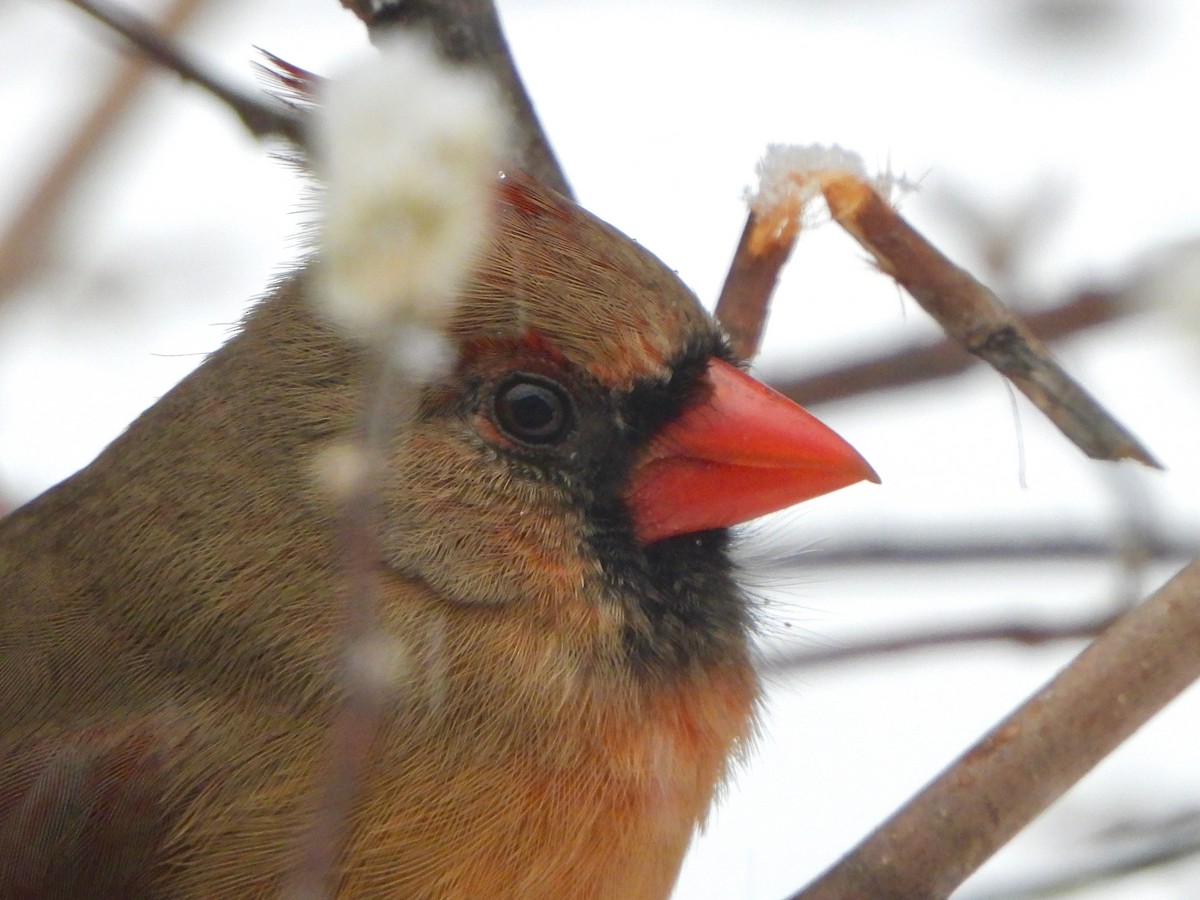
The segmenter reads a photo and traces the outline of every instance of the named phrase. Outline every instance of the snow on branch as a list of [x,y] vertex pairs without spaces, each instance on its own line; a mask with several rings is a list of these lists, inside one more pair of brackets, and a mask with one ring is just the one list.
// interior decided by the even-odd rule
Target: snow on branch
[[751,202],[749,219],[716,313],[730,334],[737,352],[749,357],[756,347],[776,274],[792,248],[812,199],[822,198],[835,221],[873,256],[880,269],[898,282],[942,327],[948,336],[969,352],[989,363],[1032,401],[1065,435],[1091,458],[1106,460],[1132,459],[1159,469],[1152,454],[1057,363],[1041,340],[985,286],[945,257],[892,208],[887,196],[893,188],[907,186],[903,180],[890,176],[869,180],[859,157],[836,147],[773,148],[761,167],[763,186]]

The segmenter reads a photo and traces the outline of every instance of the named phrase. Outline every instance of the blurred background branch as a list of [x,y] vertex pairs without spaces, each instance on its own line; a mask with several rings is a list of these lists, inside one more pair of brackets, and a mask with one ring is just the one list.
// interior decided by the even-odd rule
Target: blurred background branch
[[[941,655],[923,652],[921,669],[905,668],[899,654],[937,649],[969,673],[991,652],[1015,660],[1005,676],[1018,692],[1029,690],[1020,679],[1036,662],[1048,672],[1058,667],[1072,642],[1102,625],[1129,592],[1122,585],[1110,592],[1100,583],[1118,569],[1137,570],[1139,579],[1160,579],[1165,566],[1195,554],[1197,518],[1188,496],[1195,497],[1194,448],[1197,444],[1194,371],[1183,364],[1191,336],[1188,316],[1196,316],[1196,280],[1189,274],[1187,249],[1200,233],[1195,219],[1170,218],[1158,208],[1187,200],[1200,210],[1200,192],[1184,167],[1176,169],[1174,194],[1152,182],[1129,187],[1112,173],[1131,170],[1108,165],[1103,200],[1114,207],[1099,231],[1074,239],[1089,218],[1099,219],[1080,155],[1077,182],[1048,184],[1038,154],[1051,155],[1062,140],[1052,115],[1040,114],[1031,99],[979,93],[974,104],[959,106],[958,134],[967,135],[983,127],[969,124],[976,105],[986,114],[991,139],[1020,173],[997,185],[995,170],[969,169],[969,152],[952,162],[955,139],[939,133],[928,136],[947,156],[929,164],[918,153],[915,171],[935,170],[905,215],[920,220],[923,232],[952,243],[951,251],[1006,296],[1024,298],[1018,307],[1040,338],[1052,343],[1071,369],[1082,366],[1089,381],[1098,376],[1106,385],[1127,384],[1118,413],[1138,419],[1137,431],[1150,424],[1147,440],[1174,468],[1163,480],[1143,482],[1144,492],[1127,494],[1080,463],[1061,462],[1031,427],[1026,452],[1035,460],[1033,485],[999,511],[983,503],[992,495],[976,492],[982,481],[1012,481],[1007,462],[982,461],[975,456],[985,444],[994,449],[996,438],[975,437],[978,417],[959,418],[979,405],[981,379],[950,377],[968,371],[970,357],[945,342],[921,337],[892,310],[878,319],[890,329],[875,352],[838,347],[839,335],[863,327],[853,294],[861,288],[822,282],[819,288],[798,287],[796,281],[834,256],[854,257],[846,245],[829,246],[825,233],[806,234],[795,252],[793,265],[778,276],[781,293],[763,351],[763,361],[778,387],[809,406],[838,401],[837,414],[874,445],[862,448],[884,475],[885,489],[857,506],[852,499],[826,514],[816,507],[789,531],[789,548],[832,534],[810,553],[777,553],[767,578],[801,585],[799,602],[836,618],[871,638],[839,638],[831,651],[811,650],[805,637],[769,642],[764,651],[771,667],[795,664],[810,667],[853,658],[863,665],[805,670],[803,701],[815,705],[822,694],[842,697],[831,681],[884,656],[864,719],[871,723],[874,757],[890,742],[908,739],[914,749],[896,752],[896,769],[926,746],[931,756],[947,758],[933,731],[941,722],[962,719],[963,713],[940,709],[918,723],[906,721],[901,736],[880,723],[881,708],[919,697],[920,671],[940,666]],[[901,152],[920,145],[920,128],[931,129],[939,118],[925,112],[926,90],[931,111],[942,102],[933,94],[943,82],[968,78],[970,64],[997,62],[1007,46],[1028,50],[1001,78],[985,83],[986,89],[1004,90],[1039,66],[1061,116],[1086,115],[1091,120],[1133,118],[1121,126],[1145,145],[1169,148],[1182,142],[1152,131],[1139,109],[1112,98],[1114,82],[1105,82],[1105,102],[1093,107],[1067,93],[1067,85],[1093,67],[1122,75],[1121,59],[1135,57],[1161,26],[1154,17],[1168,15],[1109,0],[1092,2],[969,3],[951,15],[937,3],[850,5],[847,13],[835,13],[808,2],[786,12],[770,5],[741,11],[735,22],[719,19],[716,31],[731,42],[754,45],[753,65],[727,67],[723,82],[734,95],[732,104],[703,78],[711,47],[702,60],[686,54],[688,48],[709,47],[699,29],[714,12],[697,10],[694,17],[670,16],[671,29],[662,29],[651,45],[641,41],[662,24],[650,13],[633,28],[626,19],[617,38],[605,40],[603,13],[591,19],[584,7],[569,13],[584,21],[585,41],[568,29],[568,13],[553,15],[516,2],[501,5],[507,21],[522,24],[508,35],[585,203],[659,252],[706,296],[716,295],[714,277],[704,275],[706,262],[727,252],[743,220],[734,198],[757,154],[778,130],[858,141],[858,124],[879,123],[887,147]],[[15,349],[32,334],[58,337],[68,334],[73,320],[87,321],[82,343],[63,354],[72,358],[96,348],[97,360],[81,380],[101,383],[116,351],[99,349],[106,330],[124,331],[124,325],[102,326],[111,311],[100,306],[101,315],[86,319],[76,311],[90,300],[72,301],[74,285],[60,280],[64,266],[81,252],[83,231],[91,238],[118,234],[108,188],[146,167],[152,141],[162,136],[163,107],[149,121],[149,131],[121,146],[127,169],[91,168],[144,77],[145,65],[137,55],[122,63],[131,85],[114,83],[94,111],[61,112],[63,122],[76,118],[75,132],[29,142],[38,164],[23,167],[41,174],[22,177],[2,195],[9,210],[34,209],[32,213],[11,212],[0,258],[0,282],[13,301],[0,326],[0,338],[7,334],[6,355],[14,367]],[[336,36],[331,25],[305,25],[322,31],[319,42],[281,46],[274,30],[291,20],[320,14],[254,3],[240,9],[222,5],[207,12],[205,32],[187,37],[187,46],[221,73],[231,66],[208,48],[233,44],[229,57],[240,62],[252,57],[251,44],[269,45],[284,59],[325,75],[336,54],[323,55],[323,45],[358,48],[353,30]],[[871,61],[877,80],[885,71],[896,95],[908,98],[903,121],[869,105],[875,90],[837,102],[856,113],[852,119],[838,118],[838,104],[823,103],[823,94],[857,87],[849,78],[846,84],[819,83],[800,69],[842,32],[822,29],[839,14],[838,26],[860,43],[837,46],[842,59],[857,58],[862,46],[883,55],[888,46],[900,46],[905,64]],[[66,389],[58,382],[14,368],[1,412],[11,428],[0,455],[0,477],[12,483],[26,445],[47,440],[46,448],[88,443],[77,421],[64,439],[54,430],[39,438],[35,418],[18,418],[14,398],[37,386],[60,394],[79,393],[87,384]],[[820,834],[803,834],[804,822],[839,821],[853,801],[837,801],[829,814],[818,812],[816,789],[805,787],[806,811],[797,825],[770,826],[773,833],[756,837],[757,894],[747,887],[746,896],[781,896],[772,886],[803,883],[801,869],[771,876],[768,860],[776,833],[794,828],[812,847],[809,871],[822,866],[822,841],[838,839],[836,827],[822,828]],[[219,253],[182,274],[169,272],[166,279],[187,303],[203,301],[212,274],[240,266],[249,272],[247,283],[261,286],[281,260],[274,244],[269,253],[239,255],[218,244]],[[210,163],[207,149],[188,159],[175,178],[180,188],[212,166],[232,189],[219,197],[224,220],[187,212],[203,237],[234,227],[246,212],[229,197],[252,197],[250,179],[240,180],[227,156]],[[905,78],[922,74],[920,47],[902,45],[916,33],[904,29],[940,18],[950,37],[937,39],[964,60],[950,79],[933,63],[939,77],[914,90]],[[970,625],[914,628],[901,613],[907,610],[971,611],[978,598],[999,588],[1008,600],[1003,611],[975,610]],[[1076,586],[1075,599],[1043,601],[1009,579],[1017,568],[1035,578],[1052,573]],[[66,92],[66,71],[60,64],[51,80],[35,81],[35,59],[6,70],[3,77],[28,79],[28,96],[45,92],[44,117],[61,103],[45,84]],[[1058,251],[1072,241],[1092,243],[1102,264],[1063,267],[1051,280],[1039,275]],[[517,149],[524,159],[542,159],[544,180],[562,176],[539,126],[524,128]],[[196,4],[182,1],[154,14],[160,36],[175,44]],[[212,347],[223,331],[187,337],[181,345],[160,337],[142,341],[141,351],[168,349],[187,354]],[[836,755],[841,731],[853,740],[853,710],[839,708],[836,721],[819,725],[822,742]],[[786,78],[771,75],[773,36],[786,32],[792,60]],[[484,43],[462,45],[457,52],[490,68],[509,56]],[[711,890],[707,896],[729,896],[719,878],[699,875],[686,881],[680,896],[706,896],[696,886]],[[1189,776],[1170,770],[1161,774],[1170,795],[1193,790]],[[771,127],[758,131],[748,124],[759,99],[769,98]],[[683,73],[672,99],[664,101],[656,89],[661,72]],[[741,143],[724,157],[708,155],[719,134],[739,136]],[[58,303],[60,311],[40,333],[23,326],[32,308],[49,317]],[[143,246],[119,236],[113,240],[135,248],[143,266],[163,268],[172,260],[145,256]],[[46,422],[79,417],[46,399],[39,408]],[[161,281],[154,281],[160,291],[145,301],[119,290],[121,302],[151,308],[162,303]],[[436,31],[442,28],[435,4],[409,7]],[[1116,207],[1125,194],[1159,198],[1154,207]],[[754,768],[732,792],[729,804],[754,793]],[[24,480],[2,490],[13,504],[24,500],[30,492]],[[159,204],[182,207],[187,198],[160,189],[155,196]],[[607,59],[592,65],[586,48],[598,42],[607,48]],[[8,35],[21,23],[11,6],[0,11]],[[1146,519],[1151,527],[1132,540],[1128,525],[1132,518]],[[767,767],[768,792],[777,799],[784,782]],[[186,246],[167,225],[153,226],[167,236],[162,246]],[[971,45],[969,17],[987,34],[987,42]],[[528,25],[535,15],[548,15],[547,25],[534,39]],[[1176,110],[1182,107],[1168,95],[1171,84],[1188,84],[1186,76],[1158,83]],[[228,322],[232,315],[223,310],[203,313],[203,322]],[[1045,641],[1067,644],[1056,656],[1051,646],[1033,653],[1025,647]],[[716,196],[725,207],[690,206],[693,198]],[[1161,849],[1146,851],[1146,858],[1170,856],[1172,840],[1164,838]],[[706,837],[696,856],[717,855],[722,851]],[[685,111],[691,124],[654,130],[658,120],[682,121]],[[1137,170],[1148,180],[1172,164],[1164,163]],[[792,834],[780,856],[795,860],[797,837]],[[923,408],[934,403],[943,408],[932,426]],[[257,5],[265,11],[258,21],[237,20]],[[934,481],[953,497],[925,497]],[[799,83],[807,104],[802,115],[794,113]],[[572,94],[566,105],[555,95],[561,81]],[[76,203],[83,226],[72,226],[68,212]],[[496,16],[490,4],[474,4],[475,14]],[[1152,90],[1140,94],[1147,109],[1159,100]],[[650,213],[640,215],[625,197],[641,200]],[[885,285],[870,303],[878,310],[878,298],[895,296]],[[974,523],[975,540],[965,538],[963,521]],[[796,293],[812,295],[798,315]],[[740,33],[761,19],[768,24],[762,31]],[[946,647],[965,645],[969,651],[952,657]],[[1174,305],[1149,300],[1150,295],[1175,298]],[[240,21],[238,26],[223,33],[217,23]],[[968,568],[970,580],[944,574]],[[671,143],[672,131],[688,131],[681,142]],[[103,211],[85,219],[89,201]],[[818,368],[810,361],[817,356],[834,361]],[[529,102],[522,88],[509,103]],[[712,832],[722,840],[721,811]],[[66,41],[75,22],[56,31]],[[143,211],[142,217],[162,223],[157,212]],[[587,77],[601,84],[596,92],[588,92]],[[1156,120],[1169,129],[1172,118],[1160,114]],[[280,229],[295,233],[295,221],[286,221]],[[753,78],[739,81],[738,71],[757,73]],[[374,38],[385,24],[370,22]],[[999,402],[987,414],[1001,419]],[[795,336],[809,343],[783,341],[781,336]],[[113,267],[122,260],[108,247]],[[126,393],[122,388],[106,388],[111,396]],[[862,803],[864,817],[879,815]],[[929,461],[925,472],[917,465],[925,456]],[[930,621],[929,614],[913,616],[916,621]],[[983,692],[981,685],[968,685],[968,691]],[[768,722],[764,731],[774,733],[776,723]],[[838,825],[844,834],[857,824]],[[197,253],[208,252],[197,237]],[[968,675],[944,680],[969,682]],[[17,132],[30,131],[14,119]],[[94,79],[94,66],[81,69]],[[1180,38],[1192,32],[1179,25]],[[210,187],[197,192],[219,196]],[[1155,765],[1142,765],[1148,777]],[[653,61],[653,71],[638,68]],[[1010,871],[1003,880],[1018,882]],[[913,131],[901,129],[911,119]],[[587,156],[594,144],[596,160]],[[887,498],[899,495],[894,507]]]

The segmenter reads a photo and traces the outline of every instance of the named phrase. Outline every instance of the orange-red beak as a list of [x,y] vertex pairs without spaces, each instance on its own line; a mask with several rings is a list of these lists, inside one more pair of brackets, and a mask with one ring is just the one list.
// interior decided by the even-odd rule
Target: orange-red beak
[[864,480],[880,481],[870,465],[845,441],[800,406],[726,362],[713,359],[703,377],[709,384],[701,399],[666,426],[635,465],[626,499],[640,543],[647,545],[677,535],[730,526]]

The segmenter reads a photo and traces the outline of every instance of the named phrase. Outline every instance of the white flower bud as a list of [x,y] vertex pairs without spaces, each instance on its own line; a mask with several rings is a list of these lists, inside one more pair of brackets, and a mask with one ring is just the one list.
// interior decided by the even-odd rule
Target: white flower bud
[[485,236],[491,209],[491,193],[498,174],[497,154],[503,130],[498,95],[483,75],[442,62],[427,40],[401,34],[382,47],[379,55],[329,83],[320,97],[315,140],[316,164],[326,188],[318,269],[321,298],[333,320],[366,340],[382,339],[396,326],[439,328],[450,315],[454,295],[468,275]]

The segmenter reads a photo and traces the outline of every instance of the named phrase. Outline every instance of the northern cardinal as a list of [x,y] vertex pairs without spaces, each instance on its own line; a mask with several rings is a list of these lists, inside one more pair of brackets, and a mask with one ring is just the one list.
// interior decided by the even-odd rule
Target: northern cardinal
[[[810,415],[745,374],[731,359],[720,330],[671,271],[632,241],[564,199],[512,174],[501,182],[494,239],[449,328],[457,358],[450,374],[424,391],[416,420],[396,438],[383,498],[382,617],[404,650],[400,680],[340,863],[340,897],[660,898],[669,894],[690,839],[751,735],[759,689],[751,661],[752,609],[730,570],[728,526],[874,475],[858,454]],[[310,311],[302,271],[249,313],[237,335],[140,418],[87,468],[6,518],[0,535],[0,897],[257,897],[277,894],[310,818],[338,684],[339,582],[328,501],[312,476],[314,454],[352,428],[365,354]]]

